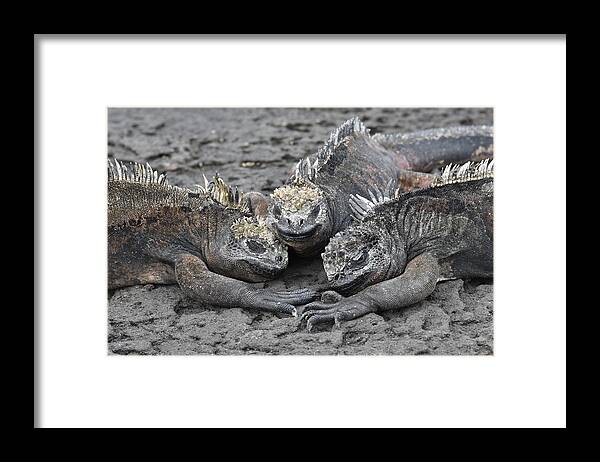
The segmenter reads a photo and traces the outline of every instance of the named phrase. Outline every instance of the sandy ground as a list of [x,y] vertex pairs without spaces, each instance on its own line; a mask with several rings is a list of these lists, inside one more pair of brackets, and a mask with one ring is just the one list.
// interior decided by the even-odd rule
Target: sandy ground
[[[493,353],[493,286],[491,280],[469,281],[458,280],[440,283],[432,295],[422,302],[411,307],[380,315],[372,314],[344,324],[339,328],[324,327],[309,333],[299,326],[299,319],[237,308],[198,307],[184,298],[178,286],[137,286],[108,293],[108,349],[111,354],[404,354],[486,355]],[[110,109],[108,115],[108,155],[123,160],[147,162],[160,171],[166,171],[171,184],[190,186],[202,182],[202,172],[209,178],[216,171],[227,181],[245,191],[257,190],[267,193],[284,183],[296,161],[317,150],[333,128],[357,114],[373,132],[391,133],[454,125],[492,124],[492,109],[410,109],[402,108],[267,109],[245,108],[221,109],[145,109]],[[320,259],[306,260],[295,258],[280,279],[266,283],[267,287],[290,288],[326,282]]]

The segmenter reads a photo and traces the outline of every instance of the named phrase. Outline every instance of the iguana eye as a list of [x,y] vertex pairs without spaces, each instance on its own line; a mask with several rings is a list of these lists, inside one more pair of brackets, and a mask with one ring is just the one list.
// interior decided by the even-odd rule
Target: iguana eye
[[353,263],[358,265],[363,263],[367,260],[368,254],[369,253],[365,252],[363,253],[353,257],[352,260]]
[[309,218],[316,218],[318,215],[320,211],[320,205],[317,205],[311,212],[309,216],[311,217]]
[[247,246],[250,251],[256,253],[264,253],[266,250],[264,246],[260,243],[254,240],[251,240],[247,241]]

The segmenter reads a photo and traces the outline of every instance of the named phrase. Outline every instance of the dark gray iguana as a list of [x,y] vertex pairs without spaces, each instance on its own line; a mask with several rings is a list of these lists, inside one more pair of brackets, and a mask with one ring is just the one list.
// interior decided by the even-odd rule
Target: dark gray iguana
[[294,304],[315,300],[315,292],[309,288],[288,292],[274,292],[242,282],[259,282],[273,279],[286,268],[288,259],[286,246],[278,241],[263,219],[266,208],[266,199],[259,193],[244,194],[230,187],[217,174],[213,180],[191,190],[168,184],[164,174],[159,174],[147,164],[115,162],[109,162],[108,175],[108,274],[109,289],[140,284],[179,284],[186,295],[202,303],[224,307],[253,308],[296,315]]
[[[309,330],[317,323],[351,320],[370,312],[378,312],[403,307],[421,301],[432,293],[438,281],[457,278],[480,277],[493,277],[493,161],[487,161],[447,166],[431,187],[401,194],[392,200],[376,192],[376,202],[362,197],[354,197],[353,208],[357,222],[331,239],[322,255],[324,267],[334,292],[326,292],[320,301],[304,306],[302,321],[306,321]],[[344,298],[336,294],[349,296]]]
[[492,156],[493,142],[492,126],[469,126],[426,130],[412,133],[387,135],[381,134],[371,135],[359,119],[355,117],[345,122],[333,132],[322,148],[315,154],[299,161],[287,183],[273,192],[267,220],[282,241],[301,255],[310,256],[322,250],[333,235],[347,227],[351,222],[351,212],[349,200],[352,195],[367,196],[369,190],[394,190],[398,184],[404,192],[429,186],[435,175],[417,172],[429,172],[445,163],[481,159]]

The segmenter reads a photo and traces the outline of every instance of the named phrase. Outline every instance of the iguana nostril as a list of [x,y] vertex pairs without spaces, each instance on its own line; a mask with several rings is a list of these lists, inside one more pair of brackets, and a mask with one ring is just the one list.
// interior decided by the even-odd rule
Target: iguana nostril
[[276,255],[276,260],[277,262],[281,262],[283,259],[283,257],[278,255],[277,257]]
[[299,219],[299,224],[301,227],[304,223],[304,220],[303,219]]
[[264,253],[266,250],[264,246],[260,243],[253,240],[249,240],[247,244],[249,250],[255,253]]

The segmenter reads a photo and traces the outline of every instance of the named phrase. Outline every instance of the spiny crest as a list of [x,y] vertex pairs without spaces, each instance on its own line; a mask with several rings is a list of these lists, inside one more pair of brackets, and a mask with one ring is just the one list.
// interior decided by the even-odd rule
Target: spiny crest
[[[449,164],[443,170],[441,176],[435,178],[429,187],[432,188],[455,183],[461,183],[488,178],[493,178],[494,159],[486,159],[478,162],[469,161],[464,164]],[[387,184],[384,193],[377,189],[369,190],[370,200],[360,195],[354,194],[350,196],[350,206],[352,215],[354,219],[360,222],[364,220],[366,216],[372,214],[375,209],[382,204],[392,201],[398,198],[402,195],[400,188],[394,189],[395,183],[391,181]]]
[[204,175],[204,186],[199,185],[193,190],[184,189],[169,185],[167,181],[166,174],[160,174],[147,163],[145,165],[135,162],[124,162],[114,159],[114,161],[108,160],[108,178],[109,182],[116,181],[122,181],[131,183],[164,185],[173,190],[189,191],[207,196],[219,204],[229,208],[239,209],[244,212],[249,212],[248,204],[243,199],[244,194],[236,188],[232,188],[216,173],[210,183]]
[[265,220],[259,217],[241,217],[234,222],[231,226],[232,233],[236,239],[247,238],[261,239],[271,244],[276,244],[278,242],[273,232],[267,225]]
[[493,178],[494,160],[492,159],[487,159],[477,162],[473,162],[469,161],[464,164],[449,164],[443,169],[440,177],[438,177],[432,182],[431,187],[439,187],[447,184],[460,183],[488,178]]
[[291,179],[293,184],[298,185],[306,184],[306,182],[313,182],[316,176],[318,169],[318,164],[319,160],[317,157],[312,164],[309,156],[305,158],[300,160],[296,165]]
[[124,181],[133,183],[152,184],[168,184],[166,174],[160,174],[147,163],[145,165],[135,162],[130,162],[126,163],[115,159],[113,163],[109,158],[108,163],[108,181]]
[[204,177],[205,184],[203,188],[214,201],[228,208],[238,209],[244,212],[249,212],[249,207],[244,198],[244,192],[239,191],[237,187],[234,188],[230,186],[216,173],[210,182]]
[[319,171],[332,159],[341,143],[350,136],[360,134],[369,135],[369,131],[360,120],[358,117],[353,117],[345,122],[336,129],[330,133],[329,138],[316,154],[315,160],[311,163],[309,158],[302,159],[297,164],[293,175],[291,179],[293,184],[302,184],[307,181],[312,182],[316,177]]
[[306,207],[311,207],[316,204],[322,197],[321,193],[317,187],[310,185],[301,185],[287,185],[277,188],[271,195],[280,205],[286,211],[294,213],[299,211]]
[[376,187],[368,190],[369,199],[357,194],[353,194],[350,196],[349,203],[353,218],[357,221],[361,221],[377,206],[395,199],[397,196],[398,189],[395,189],[395,183],[394,179],[390,179],[383,191]]

